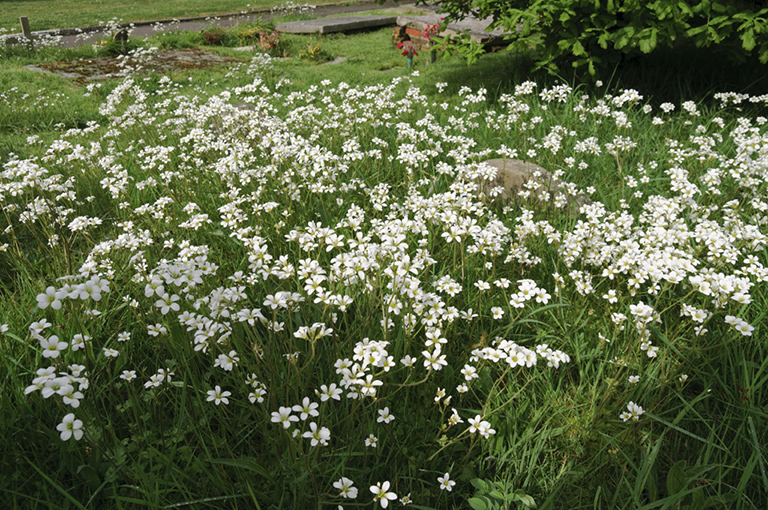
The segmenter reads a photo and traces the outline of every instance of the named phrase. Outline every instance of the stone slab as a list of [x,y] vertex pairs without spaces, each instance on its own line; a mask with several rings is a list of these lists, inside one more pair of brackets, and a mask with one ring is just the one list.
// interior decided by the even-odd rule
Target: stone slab
[[382,27],[396,25],[398,18],[397,16],[377,16],[355,15],[353,16],[328,17],[309,20],[305,20],[282,23],[276,26],[277,32],[304,34],[318,33],[323,34]]
[[[481,19],[469,16],[463,20],[450,23],[441,30],[440,36],[455,36],[464,31],[469,30],[470,40],[480,44],[486,45],[503,44],[504,30],[497,28],[489,32],[486,30],[491,24],[491,18]],[[397,25],[403,27],[416,30],[420,33],[424,32],[428,25],[444,24],[440,21],[441,15],[436,13],[416,16],[398,16],[397,21]]]
[[139,61],[130,58],[110,57],[103,57],[73,61],[50,62],[34,66],[25,66],[28,70],[51,73],[78,81],[95,81],[119,78],[142,71],[152,70],[161,74],[176,70],[199,69],[214,66],[235,64],[237,60],[197,49],[173,49],[158,51],[152,54],[148,59]]

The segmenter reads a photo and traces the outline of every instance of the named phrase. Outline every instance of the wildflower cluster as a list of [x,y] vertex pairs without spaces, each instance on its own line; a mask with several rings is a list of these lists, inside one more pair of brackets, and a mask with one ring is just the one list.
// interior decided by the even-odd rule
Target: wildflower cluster
[[[269,57],[258,57],[241,73],[243,85],[213,96],[163,77],[151,95],[140,80],[129,77],[111,92],[101,107],[102,125],[70,130],[29,159],[9,158],[0,174],[5,219],[1,248],[20,253],[24,242],[49,262],[36,298],[38,317],[22,335],[39,355],[27,393],[55,399],[64,418],[56,427],[62,440],[88,438],[89,408],[79,402],[134,395],[171,402],[194,399],[214,413],[238,412],[277,459],[306,459],[309,470],[342,452],[376,456],[412,436],[401,428],[411,413],[421,413],[422,437],[434,436],[448,456],[456,443],[481,444],[506,426],[495,414],[514,399],[498,397],[519,379],[536,385],[534,374],[553,374],[571,361],[566,336],[540,319],[556,305],[587,310],[599,302],[607,312],[601,336],[637,367],[663,362],[666,352],[657,330],[674,316],[681,348],[724,324],[747,336],[756,329],[747,322],[753,287],[768,277],[762,260],[768,204],[763,176],[768,145],[764,125],[743,118],[730,129],[692,125],[688,142],[667,141],[664,156],[621,170],[617,203],[601,203],[595,189],[573,183],[596,161],[620,164],[635,151],[630,114],[643,98],[634,90],[592,101],[564,85],[540,91],[529,81],[500,99],[501,109],[486,108],[486,90],[461,89],[457,105],[431,103],[407,78],[366,88],[327,83],[295,91],[288,82],[268,82],[261,72]],[[496,178],[495,168],[481,162],[493,156],[514,157],[519,153],[554,161],[555,188],[531,178],[514,205],[483,194],[483,184]],[[541,116],[561,108],[573,110],[586,126],[604,123],[609,136],[544,123]],[[341,500],[356,498],[353,469],[326,483]],[[398,497],[388,482],[368,480],[373,498],[384,508]],[[478,144],[475,133],[481,123],[495,133],[516,133],[521,137]],[[719,203],[724,181],[741,191],[742,198]],[[631,401],[621,419],[638,420],[644,409]],[[455,483],[446,472],[435,487],[450,492]],[[134,424],[114,422],[114,435],[129,434]],[[695,173],[687,169],[701,160],[711,163]],[[682,105],[687,118],[696,119],[695,107]],[[181,386],[198,394],[176,399]],[[419,396],[417,409],[400,392]]]

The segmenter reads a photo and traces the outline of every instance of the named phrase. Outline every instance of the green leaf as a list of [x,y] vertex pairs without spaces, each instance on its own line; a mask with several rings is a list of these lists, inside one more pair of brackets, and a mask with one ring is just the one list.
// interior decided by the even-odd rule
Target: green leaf
[[581,42],[577,40],[573,43],[572,47],[572,51],[573,55],[578,56],[584,55],[585,54],[585,50]]
[[650,474],[649,473],[648,480],[646,486],[647,494],[648,492],[648,497],[650,501],[656,501],[658,498],[658,494],[657,477],[654,468]]
[[643,53],[649,53],[654,50],[657,44],[657,29],[649,29],[649,37],[641,39],[639,43],[640,48]]
[[101,482],[97,473],[95,469],[88,465],[81,465],[77,467],[76,473],[82,476],[87,482],[90,486],[91,490],[95,490],[100,486]]
[[487,505],[483,499],[476,497],[472,497],[474,498],[469,498],[468,502],[472,509],[477,510],[487,510],[488,506]]
[[536,508],[537,506],[533,497],[523,492],[521,488],[515,491],[515,495],[518,496],[518,500],[525,506],[528,508]]
[[685,471],[687,463],[684,459],[674,464],[670,470],[667,477],[667,490],[669,495],[677,494],[686,488],[687,483],[687,479]]
[[752,28],[747,29],[741,36],[742,44],[743,48],[747,51],[752,51],[756,45],[756,41],[754,31]]
[[482,491],[486,491],[489,487],[484,480],[477,478],[475,478],[470,481],[471,485],[475,487],[477,490]]

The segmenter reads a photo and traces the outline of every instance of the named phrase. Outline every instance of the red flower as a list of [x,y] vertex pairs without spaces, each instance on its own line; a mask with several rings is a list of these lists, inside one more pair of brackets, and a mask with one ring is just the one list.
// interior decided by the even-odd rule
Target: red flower
[[405,42],[398,43],[397,48],[403,50],[402,53],[403,56],[408,56],[410,55],[415,56],[419,55],[415,50],[414,46],[408,41],[403,41]]

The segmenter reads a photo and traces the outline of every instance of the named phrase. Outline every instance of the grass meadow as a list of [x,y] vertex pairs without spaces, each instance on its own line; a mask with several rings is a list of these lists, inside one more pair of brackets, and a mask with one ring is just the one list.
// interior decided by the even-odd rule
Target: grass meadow
[[[7,508],[106,509],[161,508],[315,508],[764,509],[768,501],[768,384],[766,231],[768,222],[768,95],[761,93],[760,68],[715,66],[710,56],[670,55],[629,63],[596,83],[528,74],[525,55],[505,52],[489,55],[472,68],[457,58],[418,56],[410,71],[385,30],[323,39],[287,35],[267,53],[207,47],[240,62],[230,67],[134,74],[120,79],[85,84],[27,70],[23,65],[96,56],[105,49],[0,48],[0,348],[2,355],[0,490]],[[555,189],[533,178],[514,201],[487,187],[496,171],[483,162],[504,157],[536,162],[559,179]],[[136,42],[140,50],[203,45],[201,34],[171,33]],[[320,64],[341,55],[346,62]]]
[[[74,28],[104,24],[114,19],[123,19],[129,17],[126,22],[152,21],[158,19],[166,19],[211,16],[294,5],[299,3],[280,0],[255,0],[251,2],[238,0],[168,0],[161,3],[150,0],[111,0],[107,2],[98,0],[3,0],[0,16],[0,35],[4,32],[21,32],[19,16],[28,16],[31,31],[65,28]],[[313,4],[318,5],[331,2],[321,0]]]

